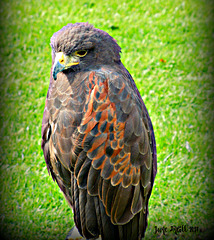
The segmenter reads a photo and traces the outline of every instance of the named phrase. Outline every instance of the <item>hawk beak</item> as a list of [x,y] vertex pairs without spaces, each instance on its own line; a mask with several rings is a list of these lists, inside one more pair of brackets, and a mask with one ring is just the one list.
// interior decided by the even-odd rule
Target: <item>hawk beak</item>
[[69,56],[65,55],[63,52],[60,52],[56,53],[56,55],[54,64],[53,69],[53,77],[55,81],[57,78],[57,74],[62,71],[67,69],[75,65],[78,65],[79,63],[79,57],[75,56]]

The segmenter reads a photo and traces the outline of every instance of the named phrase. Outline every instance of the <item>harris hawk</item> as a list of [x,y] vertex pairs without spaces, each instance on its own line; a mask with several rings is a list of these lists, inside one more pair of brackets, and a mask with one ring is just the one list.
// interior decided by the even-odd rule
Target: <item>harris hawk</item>
[[52,55],[52,64],[49,89],[47,95],[42,124],[42,147],[48,170],[61,189],[66,199],[73,210],[75,226],[69,233],[66,239],[79,239],[78,236],[88,239],[111,239],[130,240],[141,239],[144,235],[147,226],[148,204],[157,170],[156,149],[155,138],[151,121],[149,115],[133,79],[120,60],[121,49],[114,39],[104,31],[95,28],[87,23],[76,23],[67,25],[53,35],[51,39]]

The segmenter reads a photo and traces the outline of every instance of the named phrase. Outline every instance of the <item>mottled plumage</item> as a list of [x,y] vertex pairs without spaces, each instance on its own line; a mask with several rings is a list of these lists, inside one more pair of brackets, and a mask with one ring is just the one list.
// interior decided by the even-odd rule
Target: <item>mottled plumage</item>
[[155,139],[151,121],[145,106],[131,76],[120,61],[120,49],[115,40],[106,33],[86,23],[69,24],[54,34],[51,39],[52,55],[52,65],[50,83],[47,96],[42,125],[42,147],[49,172],[56,181],[73,209],[75,224],[81,235],[88,239],[98,238],[100,234],[103,239],[133,239],[141,239],[144,235],[147,225],[148,203],[157,169]]

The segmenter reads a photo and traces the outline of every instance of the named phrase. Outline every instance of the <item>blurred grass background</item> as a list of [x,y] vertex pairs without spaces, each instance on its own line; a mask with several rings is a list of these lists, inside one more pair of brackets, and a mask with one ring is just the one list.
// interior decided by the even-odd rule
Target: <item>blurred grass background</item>
[[[134,78],[150,114],[154,127],[157,142],[158,164],[158,172],[150,202],[149,223],[145,239],[207,239],[213,231],[213,195],[213,159],[214,155],[213,134],[213,106],[214,88],[213,49],[214,33],[213,18],[214,6],[212,0],[180,0],[120,1],[116,0],[96,1],[79,0],[67,1],[60,0],[52,1],[25,0],[15,1],[10,0],[1,2],[0,17],[1,45],[0,50],[1,57],[0,86],[1,98],[0,125],[1,129],[0,148],[0,169],[1,173],[0,190],[0,233],[1,239],[38,239],[42,240],[51,239],[64,239],[73,224],[72,213],[57,185],[52,180],[48,175],[40,144],[41,123],[49,79],[51,64],[51,51],[49,43],[51,35],[69,22],[88,22],[112,35],[122,48],[122,61]],[[170,232],[171,226],[178,226],[187,225],[187,232]],[[166,227],[168,231],[165,235],[161,232],[155,232],[156,228]],[[195,227],[191,233],[189,227]]]

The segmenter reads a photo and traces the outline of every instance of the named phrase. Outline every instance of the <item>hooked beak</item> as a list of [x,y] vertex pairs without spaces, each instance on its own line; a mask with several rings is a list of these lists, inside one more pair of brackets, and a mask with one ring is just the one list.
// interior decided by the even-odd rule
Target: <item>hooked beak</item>
[[78,65],[79,63],[79,57],[75,56],[70,56],[66,55],[62,52],[58,52],[57,54],[56,52],[55,63],[54,61],[53,72],[53,77],[55,81],[57,78],[57,74],[62,71],[67,69],[75,65]]

